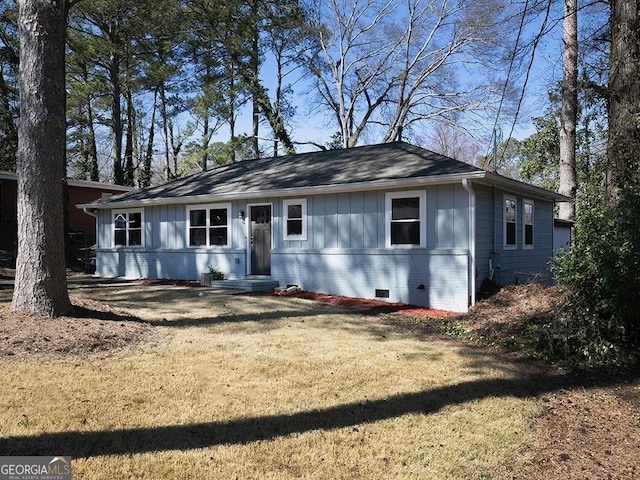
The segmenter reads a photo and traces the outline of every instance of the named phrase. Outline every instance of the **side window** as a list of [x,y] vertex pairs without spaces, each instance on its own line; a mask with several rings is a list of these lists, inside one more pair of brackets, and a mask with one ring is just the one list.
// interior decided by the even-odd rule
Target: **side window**
[[504,196],[504,249],[516,249],[516,236],[517,214],[517,203],[516,198]]
[[530,200],[523,200],[523,248],[533,248],[534,244],[534,202]]
[[306,199],[283,200],[284,230],[284,240],[307,240],[307,203]]
[[426,197],[425,192],[399,192],[386,195],[386,223],[387,237],[386,244],[391,247],[395,246],[404,247],[423,247],[427,244],[423,228],[426,223],[425,218],[425,211]]
[[224,247],[229,246],[230,218],[230,212],[231,208],[230,204],[223,204],[220,205],[191,206],[187,208],[188,228],[188,244],[192,247],[207,246]]
[[130,210],[126,211],[113,211],[114,227],[114,246],[142,246],[143,244],[142,226],[143,220],[143,214],[142,210]]

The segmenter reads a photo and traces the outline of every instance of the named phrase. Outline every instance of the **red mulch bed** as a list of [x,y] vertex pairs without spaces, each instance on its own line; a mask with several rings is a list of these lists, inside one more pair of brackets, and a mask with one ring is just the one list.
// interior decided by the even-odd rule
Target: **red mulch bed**
[[157,285],[161,286],[164,285],[173,286],[196,287],[203,287],[199,280],[186,280],[164,279],[142,279],[135,282],[133,284],[142,285],[148,285],[152,286]]
[[375,313],[401,313],[408,316],[420,318],[444,318],[458,314],[448,311],[424,308],[397,302],[389,302],[378,300],[357,298],[335,295],[330,295],[298,290],[283,290],[281,291],[269,292],[265,293],[268,295],[292,297],[306,299],[343,307],[352,308],[357,310]]

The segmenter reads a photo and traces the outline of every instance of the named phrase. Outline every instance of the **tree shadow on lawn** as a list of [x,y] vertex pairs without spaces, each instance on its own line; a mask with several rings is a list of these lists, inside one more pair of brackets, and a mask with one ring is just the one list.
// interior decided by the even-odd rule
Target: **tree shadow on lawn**
[[531,372],[514,379],[488,379],[476,380],[419,392],[396,395],[383,399],[345,404],[327,408],[296,413],[239,419],[226,422],[217,422],[102,431],[79,431],[48,433],[32,436],[0,438],[0,451],[5,455],[38,455],[63,454],[78,458],[85,458],[106,455],[117,455],[203,448],[226,444],[243,444],[318,430],[331,430],[390,419],[413,413],[426,415],[435,413],[450,405],[460,405],[473,401],[491,397],[506,397],[529,398],[563,388],[568,389],[579,386],[586,388],[618,384],[622,379],[603,376]]
[[168,320],[164,319],[158,320],[147,320],[146,323],[153,326],[160,326],[181,328],[188,327],[203,327],[224,324],[242,323],[244,322],[249,323],[254,322],[267,324],[270,322],[282,320],[312,318],[322,315],[349,314],[359,313],[352,310],[333,308],[317,308],[289,310],[273,310],[261,312],[249,313],[234,313],[233,311],[225,312],[209,317],[193,318],[187,317]]
[[115,322],[127,322],[148,324],[150,323],[140,318],[130,314],[116,311],[115,310],[99,309],[82,306],[75,304],[73,306],[73,312],[70,316],[77,319],[95,320]]

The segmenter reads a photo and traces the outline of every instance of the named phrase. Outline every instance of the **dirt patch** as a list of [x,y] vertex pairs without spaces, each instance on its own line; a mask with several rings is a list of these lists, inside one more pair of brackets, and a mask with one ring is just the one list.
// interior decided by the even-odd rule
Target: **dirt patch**
[[530,323],[538,324],[550,321],[557,315],[561,299],[561,294],[558,288],[533,283],[521,285],[505,287],[487,299],[480,301],[470,309],[468,313],[458,316],[456,320],[460,322],[473,331],[491,335],[507,335],[522,334]]
[[598,388],[562,390],[543,396],[544,414],[536,420],[535,429],[537,443],[529,449],[534,455],[533,465],[523,478],[538,479],[557,478],[570,479],[632,479],[640,477],[640,417],[638,408],[640,404],[640,384],[635,381],[610,388]]
[[[622,479],[640,477],[640,382],[635,374],[611,378],[611,372],[603,378],[593,378],[597,374],[586,372],[575,372],[578,384],[583,383],[584,387],[557,390],[541,397],[543,412],[533,426],[537,442],[528,449],[535,459],[527,471],[518,473],[517,477],[538,480],[551,478],[576,479]],[[534,344],[529,336],[530,326],[553,321],[559,312],[562,296],[557,287],[548,287],[537,284],[506,287],[487,299],[479,302],[466,314],[453,318],[476,344],[491,345],[513,356],[525,359],[524,350]],[[600,383],[613,385],[608,387],[592,386]]]
[[0,304],[0,357],[28,355],[66,355],[70,354],[81,355],[110,352],[115,349],[120,349],[147,341],[153,335],[152,328],[124,310],[115,309],[95,301],[78,297],[71,297],[75,310],[74,316],[53,319],[34,315],[12,312],[9,304]]

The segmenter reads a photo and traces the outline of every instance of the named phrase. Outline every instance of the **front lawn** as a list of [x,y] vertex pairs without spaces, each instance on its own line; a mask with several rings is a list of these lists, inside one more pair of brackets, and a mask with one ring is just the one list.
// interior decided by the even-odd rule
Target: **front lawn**
[[0,292],[0,455],[72,455],[74,478],[269,479],[307,478],[330,479],[433,479],[582,478],[613,474],[613,478],[635,475],[640,453],[637,401],[638,385],[601,377],[576,375],[533,364],[498,348],[474,341],[481,314],[449,319],[454,331],[472,332],[471,339],[444,337],[447,321],[402,316],[398,313],[363,311],[296,298],[216,294],[206,289],[140,285],[114,285],[71,289],[77,317],[49,320],[9,312],[10,289]]

